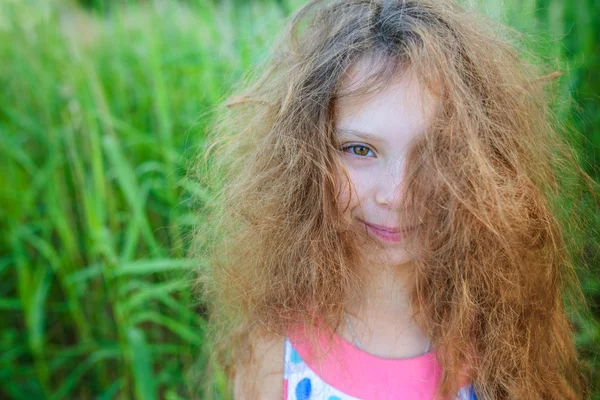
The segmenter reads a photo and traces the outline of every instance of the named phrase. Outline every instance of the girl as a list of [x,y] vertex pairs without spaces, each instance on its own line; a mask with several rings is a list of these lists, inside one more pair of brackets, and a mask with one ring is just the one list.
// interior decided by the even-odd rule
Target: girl
[[219,185],[207,224],[197,230],[199,256],[209,261],[199,280],[205,304],[209,305],[213,372],[223,370],[235,399],[578,399],[586,396],[586,382],[580,366],[562,298],[583,301],[566,244],[566,226],[556,202],[559,172],[580,171],[553,118],[541,71],[518,58],[517,50],[497,33],[506,31],[446,0],[313,0],[296,12],[256,81],[226,102],[203,162],[213,153],[210,178]]

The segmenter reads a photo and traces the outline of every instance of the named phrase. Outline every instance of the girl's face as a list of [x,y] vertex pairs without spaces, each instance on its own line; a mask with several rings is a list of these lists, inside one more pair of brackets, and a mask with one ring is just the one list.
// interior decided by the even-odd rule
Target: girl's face
[[[433,97],[424,97],[419,93],[419,84],[409,70],[402,78],[391,84],[379,93],[357,98],[342,97],[336,105],[335,131],[340,144],[340,158],[353,188],[348,187],[345,180],[338,200],[340,205],[348,205],[344,213],[350,217],[356,227],[362,229],[382,243],[387,250],[386,263],[398,265],[412,261],[403,246],[403,238],[410,233],[406,215],[402,215],[398,203],[403,196],[402,192],[409,144],[419,135],[424,133],[433,117],[436,103]],[[345,84],[351,89],[360,83],[366,76],[361,70],[351,69],[346,78]]]

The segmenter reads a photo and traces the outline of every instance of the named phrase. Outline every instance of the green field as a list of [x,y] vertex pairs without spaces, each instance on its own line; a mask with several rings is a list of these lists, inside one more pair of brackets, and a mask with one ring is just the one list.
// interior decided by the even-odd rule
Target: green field
[[[0,398],[31,399],[158,399],[202,398],[198,383],[205,367],[203,307],[192,292],[194,268],[203,268],[203,261],[188,258],[192,227],[203,223],[202,204],[211,198],[211,192],[186,176],[193,156],[200,153],[213,108],[231,92],[244,72],[264,58],[286,16],[305,2],[301,0],[209,0],[124,2],[88,1],[83,5],[68,1],[4,0],[0,1],[0,179],[0,319]],[[560,80],[563,96],[555,111],[580,134],[571,136],[584,169],[598,181],[600,175],[600,3],[596,0],[487,0],[468,3],[527,34],[524,40],[537,55],[556,62],[566,72]],[[581,262],[581,278],[594,315],[583,321],[575,321],[578,328],[577,345],[594,370],[600,370],[600,253],[600,214],[589,198],[582,199],[582,209],[590,215]],[[594,399],[600,399],[600,371],[590,378],[595,382]],[[223,380],[215,382],[215,398],[224,386]]]

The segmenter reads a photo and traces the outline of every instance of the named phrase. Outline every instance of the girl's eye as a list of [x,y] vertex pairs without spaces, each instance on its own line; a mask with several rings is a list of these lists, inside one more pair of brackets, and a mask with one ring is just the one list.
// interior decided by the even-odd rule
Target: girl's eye
[[342,147],[342,151],[345,151],[349,149],[357,149],[353,151],[349,154],[355,155],[361,157],[367,157],[370,151],[372,154],[372,150],[368,147],[363,145],[353,144],[355,145],[347,145]]

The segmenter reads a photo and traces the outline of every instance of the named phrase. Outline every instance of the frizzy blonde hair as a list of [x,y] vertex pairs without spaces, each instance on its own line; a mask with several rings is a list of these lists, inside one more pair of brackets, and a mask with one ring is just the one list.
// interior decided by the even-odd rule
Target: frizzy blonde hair
[[[283,337],[290,322],[300,321],[310,326],[317,316],[336,328],[341,321],[342,310],[349,295],[363,286],[354,269],[361,263],[360,236],[350,228],[337,203],[338,178],[345,175],[337,157],[338,145],[334,136],[335,103],[343,95],[374,93],[411,68],[425,89],[439,97],[441,105],[429,129],[411,150],[404,215],[425,221],[410,245],[416,251],[413,301],[414,311],[438,348],[443,371],[439,392],[444,395],[457,394],[460,369],[466,364],[479,399],[517,399],[584,398],[588,386],[573,343],[573,331],[564,307],[585,308],[574,265],[575,242],[570,243],[567,233],[579,229],[577,216],[565,215],[558,200],[578,196],[577,185],[567,191],[561,176],[579,175],[590,181],[577,164],[576,157],[551,109],[557,73],[546,73],[542,64],[528,64],[519,55],[516,33],[448,1],[430,0],[314,0],[295,12],[268,60],[246,76],[245,86],[221,104],[207,142],[210,146],[197,159],[198,177],[215,192],[206,221],[195,233],[195,251],[207,264],[199,270],[198,288],[210,314],[209,346],[213,363],[231,378],[239,364],[251,361],[250,341],[253,334]],[[356,93],[342,93],[341,79],[351,66],[365,57],[371,60],[372,79]]]

